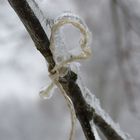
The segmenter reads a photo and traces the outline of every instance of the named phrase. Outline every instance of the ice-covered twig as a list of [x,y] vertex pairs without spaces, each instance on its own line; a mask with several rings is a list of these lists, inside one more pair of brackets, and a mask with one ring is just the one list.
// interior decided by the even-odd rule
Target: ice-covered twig
[[[51,27],[50,47],[54,59],[55,60],[56,66],[52,69],[52,73],[50,74],[50,78],[51,78],[53,83],[43,92],[41,90],[41,96],[44,96],[44,98],[48,97],[50,91],[54,84],[60,89],[64,96],[70,109],[72,122],[72,127],[70,135],[70,140],[72,140],[74,133],[75,123],[76,117],[72,101],[71,100],[62,87],[59,83],[59,77],[63,77],[67,74],[69,70],[71,65],[70,63],[74,62],[78,60],[85,59],[90,56],[91,52],[90,48],[88,47],[89,41],[89,31],[86,25],[81,19],[80,17],[70,12],[65,12],[55,19],[53,23],[50,27]],[[81,46],[81,52],[77,55],[69,54],[71,53],[67,50],[65,45],[66,45],[63,41],[60,31],[61,28],[67,24],[70,24],[79,29],[80,33],[82,34],[80,48]]]
[[[76,83],[77,81],[77,74],[71,70],[69,70],[67,74],[63,77],[58,77],[58,81],[61,87],[69,97],[73,103],[76,114],[77,117],[82,127],[84,133],[87,140],[95,140],[94,134],[92,130],[91,122],[93,119],[95,124],[96,124],[109,140],[125,140],[125,137],[121,136],[121,134],[114,128],[111,125],[102,115],[103,114],[99,114],[94,110],[96,110],[95,106],[90,105],[85,99],[78,84]],[[55,66],[55,62],[51,51],[49,47],[50,42],[38,19],[29,5],[26,0],[8,0],[11,5],[18,15],[19,17],[22,21],[30,35],[36,46],[36,47],[45,58],[47,61],[49,65],[49,73]]]
[[109,140],[115,139],[116,140],[135,140],[128,134],[123,132],[120,127],[118,123],[117,125],[112,119],[102,108],[100,104],[100,103],[99,99],[96,98],[94,94],[93,95],[87,87],[86,87],[82,81],[80,70],[81,69],[77,67],[77,70],[79,74],[78,81],[78,85],[79,85],[83,95],[87,103],[94,109],[93,114],[93,122],[90,124],[93,126],[94,134],[96,133],[96,137],[98,137],[98,138],[95,139],[100,139],[100,136],[99,138],[97,133],[96,130],[96,126],[94,125],[97,125],[102,132],[106,137]]
[[112,138],[116,140],[116,139],[119,140],[135,140],[128,134],[123,132],[120,127],[118,123],[117,125],[111,118],[102,108],[100,104],[100,101],[96,98],[94,94],[92,94],[85,86],[85,89],[84,96],[88,104],[89,103],[95,110],[95,112],[93,116],[93,120],[94,122],[100,129],[109,140],[112,140]]

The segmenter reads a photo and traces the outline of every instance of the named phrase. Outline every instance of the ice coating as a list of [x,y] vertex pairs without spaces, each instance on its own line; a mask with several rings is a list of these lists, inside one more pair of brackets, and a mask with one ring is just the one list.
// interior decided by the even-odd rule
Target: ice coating
[[[91,92],[84,84],[80,75],[81,75],[80,69],[80,65],[79,65],[76,63],[73,64],[74,69],[76,69],[75,73],[76,72],[77,72],[78,78],[77,82],[80,88],[85,99],[90,106],[94,108],[96,113],[104,119],[106,123],[112,127],[123,140],[135,140],[128,134],[123,132],[120,128],[119,124],[115,123],[112,119],[102,108],[100,104],[99,98],[98,100],[95,95],[91,93]],[[96,129],[96,127],[94,123],[92,121],[91,124],[93,130],[96,135],[96,140],[101,140],[101,138],[100,138]]]
[[30,8],[31,6],[35,14],[41,22],[45,21],[46,18],[45,17],[42,11],[39,7],[39,6],[36,1],[37,0],[27,0],[30,6]]
[[93,122],[92,120],[90,123],[92,127],[92,129],[94,133],[95,139],[97,140],[101,140],[101,139],[96,128],[96,126]]
[[[65,12],[54,20],[54,24],[52,26],[51,30],[52,32],[50,40],[51,43],[50,48],[52,52],[54,55],[54,61],[55,59],[57,63],[57,53],[59,56],[60,50],[63,46],[64,50],[65,51],[60,54],[64,53],[63,54],[63,57],[60,57],[59,62],[54,69],[54,70],[58,69],[63,66],[69,63],[74,62],[79,60],[84,59],[89,57],[91,53],[91,49],[89,48],[90,34],[90,33],[86,25],[81,19],[79,16],[75,15],[74,14],[69,12],[67,13]],[[79,52],[79,55],[75,55],[77,56],[70,54],[66,48],[64,42],[60,39],[61,37],[60,30],[62,26],[67,25],[65,24],[70,24],[74,27],[78,29],[80,29],[79,30],[81,34],[81,39],[80,44],[79,44],[82,50],[83,51]],[[77,47],[75,46],[74,46],[75,48]]]
[[106,122],[125,140],[135,140],[128,134],[123,132],[120,128],[119,124],[116,124],[112,119],[102,108],[100,104],[100,103],[99,99],[96,98],[94,94],[93,95],[87,87],[82,87],[84,88],[83,91],[84,91],[83,94],[87,102],[94,108],[96,113],[104,119],[105,121]]

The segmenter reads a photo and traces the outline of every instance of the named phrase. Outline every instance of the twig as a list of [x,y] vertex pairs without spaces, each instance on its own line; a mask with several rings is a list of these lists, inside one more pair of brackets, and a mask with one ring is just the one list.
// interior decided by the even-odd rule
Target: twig
[[[69,96],[73,103],[77,118],[78,118],[82,127],[84,133],[87,140],[95,140],[95,138],[94,134],[92,130],[92,126],[90,124],[90,120],[91,122],[94,118],[94,123],[101,129],[104,134],[108,139],[109,140],[121,140],[125,139],[121,137],[120,134],[116,133],[118,132],[112,128],[111,125],[106,122],[103,118],[103,117],[98,115],[94,109],[94,108],[89,105],[85,100],[83,96],[79,87],[76,82],[77,78],[77,76],[73,71],[69,71],[69,73],[64,77],[63,78],[59,77],[59,81],[61,85],[65,91],[68,96]],[[31,37],[34,42],[36,47],[45,58],[47,61],[49,65],[49,71],[50,71],[54,68],[55,64],[52,54],[49,47],[49,40],[39,21],[33,11],[29,5],[26,0],[8,0],[10,4],[18,15],[21,20],[22,21]]]

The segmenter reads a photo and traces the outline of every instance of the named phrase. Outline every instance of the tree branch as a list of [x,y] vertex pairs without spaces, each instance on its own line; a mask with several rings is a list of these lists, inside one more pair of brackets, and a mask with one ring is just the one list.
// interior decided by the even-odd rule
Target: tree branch
[[[95,138],[94,134],[92,130],[92,126],[90,125],[90,121],[94,120],[94,122],[101,130],[108,139],[109,140],[123,140],[123,138],[117,132],[117,131],[112,128],[111,125],[106,122],[103,118],[103,117],[98,115],[93,107],[90,106],[85,100],[79,87],[76,82],[77,78],[77,75],[72,71],[70,71],[64,78],[59,77],[59,81],[61,85],[65,91],[68,96],[69,96],[73,103],[76,114],[77,117],[80,122],[81,125],[84,133],[87,140],[95,140]],[[26,0],[8,0],[10,4],[13,8],[25,26],[32,39],[33,40],[36,47],[45,58],[47,61],[49,65],[49,72],[51,72],[51,70],[55,65],[55,64],[51,51],[49,47],[49,40],[38,19],[29,5]]]
[[36,47],[44,57],[47,61],[50,67],[49,66],[49,70],[53,68],[55,64],[54,60],[53,59],[52,54],[50,50],[49,45],[50,43],[48,38],[44,30],[39,21],[35,15],[33,11],[30,7],[28,3],[27,4],[26,0],[9,0],[10,5],[11,5],[19,17],[26,28],[32,39]]

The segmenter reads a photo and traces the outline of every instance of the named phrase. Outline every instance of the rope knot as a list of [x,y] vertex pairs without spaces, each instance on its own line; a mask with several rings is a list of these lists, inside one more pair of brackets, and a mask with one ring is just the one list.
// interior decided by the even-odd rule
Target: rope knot
[[[66,12],[64,13],[52,21],[49,23],[51,23],[50,28],[51,26],[50,46],[50,49],[53,55],[53,58],[56,64],[54,68],[51,71],[49,75],[49,76],[52,81],[52,83],[46,88],[40,92],[40,96],[45,99],[51,98],[50,97],[52,89],[57,86],[61,91],[66,100],[71,113],[72,127],[70,135],[70,140],[72,140],[75,126],[75,122],[76,118],[75,112],[72,101],[71,100],[67,94],[65,92],[63,88],[59,82],[59,78],[62,78],[67,75],[70,70],[74,68],[75,68],[78,74],[78,70],[76,62],[82,59],[84,59],[88,58],[91,54],[91,50],[89,47],[89,43],[90,33],[86,25],[80,17],[70,12]],[[80,50],[78,54],[76,55],[75,55],[68,51],[61,35],[60,29],[66,24],[70,24],[71,25],[79,30],[81,34],[80,43]]]

